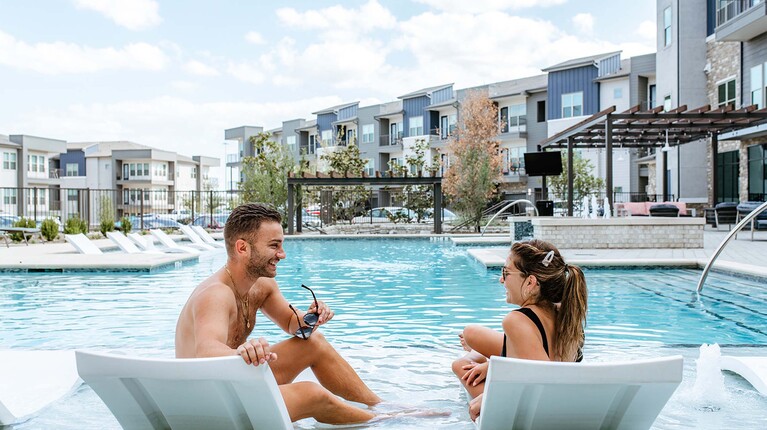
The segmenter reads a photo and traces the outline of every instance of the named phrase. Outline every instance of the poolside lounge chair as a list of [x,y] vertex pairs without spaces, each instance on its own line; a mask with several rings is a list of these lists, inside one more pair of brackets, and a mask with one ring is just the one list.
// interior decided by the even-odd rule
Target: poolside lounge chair
[[526,360],[491,356],[478,426],[480,430],[503,428],[526,429],[552,428],[583,429],[648,429],[682,380],[683,360],[682,356],[623,362],[585,363],[569,363]]
[[84,254],[93,255],[104,254],[99,247],[98,247],[92,242],[84,234],[80,233],[75,235],[69,234],[65,235],[65,240],[73,246],[79,253]]
[[757,356],[751,357],[721,356],[721,369],[739,374],[745,379],[758,391],[763,395],[767,395],[767,357],[761,357]]
[[190,226],[181,224],[179,228],[183,234],[192,242],[191,246],[198,247],[204,250],[211,250],[216,247],[206,243]]
[[123,251],[128,254],[136,254],[140,253],[153,254],[162,254],[162,252],[158,250],[144,250],[140,249],[129,239],[121,232],[107,232],[107,237],[113,242]]
[[176,249],[181,250],[184,252],[199,254],[199,250],[191,247],[179,245],[163,231],[158,229],[151,229],[150,232],[161,244],[167,248],[172,249]]
[[73,351],[40,351],[18,350],[0,350],[0,427],[15,424],[26,420],[51,403],[68,394],[72,393],[82,382],[77,374],[75,362],[75,355]]
[[143,235],[133,232],[135,233],[128,233],[127,237],[141,250],[146,252],[181,253],[189,253],[198,254],[201,252],[195,249],[182,247],[172,248],[166,248],[168,247],[160,248],[156,247],[152,236]]
[[192,225],[191,227],[194,232],[197,233],[200,238],[205,241],[205,243],[209,244],[212,246],[224,248],[225,247],[224,243],[217,241],[201,226]]
[[77,350],[76,355],[77,369],[81,377],[101,398],[124,429],[224,429],[235,428],[294,429],[275,379],[268,365],[249,366],[238,356],[192,359],[160,359],[131,357]]

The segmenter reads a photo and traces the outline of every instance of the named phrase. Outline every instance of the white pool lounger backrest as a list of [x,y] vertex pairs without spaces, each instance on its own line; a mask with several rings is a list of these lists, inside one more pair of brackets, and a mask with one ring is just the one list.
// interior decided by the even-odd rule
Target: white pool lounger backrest
[[526,429],[562,428],[575,429],[649,429],[682,380],[683,357],[676,356],[634,361],[594,363],[569,363],[526,360],[491,356],[478,426],[480,430],[505,428]]
[[83,380],[98,394],[124,429],[224,429],[247,428],[270,429],[293,429],[288,413],[273,375],[268,365],[254,366],[248,365],[238,356],[194,359],[161,359],[132,357],[77,350],[76,355],[78,372]]

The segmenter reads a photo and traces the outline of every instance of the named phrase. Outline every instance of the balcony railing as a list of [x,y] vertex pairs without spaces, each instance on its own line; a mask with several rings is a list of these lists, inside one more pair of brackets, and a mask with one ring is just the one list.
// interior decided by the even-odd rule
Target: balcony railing
[[50,169],[49,172],[49,178],[52,179],[59,179],[63,174],[62,169]]
[[764,2],[764,0],[719,0],[717,7],[717,27],[729,21],[753,7]]
[[395,135],[380,135],[380,141],[379,146],[392,146],[402,144],[403,133],[400,132]]

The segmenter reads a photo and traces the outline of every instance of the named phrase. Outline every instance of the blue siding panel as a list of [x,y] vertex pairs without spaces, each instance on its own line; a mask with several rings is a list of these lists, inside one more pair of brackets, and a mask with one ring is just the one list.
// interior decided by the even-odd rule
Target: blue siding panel
[[66,165],[76,163],[78,164],[78,176],[86,176],[86,167],[84,153],[82,150],[68,150],[67,153],[62,153],[60,156],[60,168],[62,169],[64,176],[66,173]]
[[613,73],[620,69],[620,55],[619,53],[610,57],[600,60],[599,65],[599,70],[598,72],[599,76],[602,76]]
[[430,117],[426,113],[425,107],[431,104],[431,99],[426,96],[417,97],[408,99],[403,99],[403,111],[404,109],[403,119],[404,125],[403,136],[409,137],[410,118],[421,116],[423,117],[423,126],[424,132],[430,129]]
[[548,76],[548,120],[559,119],[562,117],[562,95],[577,92],[583,92],[583,115],[591,115],[599,111],[599,86],[594,80],[597,76],[598,71],[596,67],[592,66],[585,66],[583,67],[561,71],[551,72]]
[[349,106],[339,110],[338,113],[338,120],[344,120],[356,117],[357,115],[358,110],[358,106],[356,103],[355,105]]
[[322,131],[329,130],[333,131],[332,123],[337,120],[337,115],[334,113],[328,113],[324,114],[317,115],[317,122],[318,130],[321,135]]
[[434,104],[440,103],[452,99],[454,96],[452,84],[451,86],[436,91],[432,94],[431,103]]

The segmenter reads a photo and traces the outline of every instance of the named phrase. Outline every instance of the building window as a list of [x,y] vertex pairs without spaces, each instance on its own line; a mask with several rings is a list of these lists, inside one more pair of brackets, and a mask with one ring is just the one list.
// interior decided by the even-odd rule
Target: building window
[[621,99],[622,97],[622,88],[618,87],[619,88],[614,88],[613,93],[613,98],[616,99]]
[[197,167],[192,167],[190,173],[192,179],[196,179],[198,175],[197,174]]
[[345,140],[347,145],[352,145],[356,144],[356,129],[347,129],[346,134],[346,138]]
[[445,140],[448,136],[448,117],[446,116],[441,116],[440,121],[440,129],[439,127],[440,133],[440,138]]
[[509,131],[508,128],[508,107],[502,107],[499,111],[499,132],[502,133],[506,133]]
[[297,136],[287,136],[286,139],[287,144],[289,151],[294,152],[295,152],[296,146]]
[[400,128],[401,127],[399,123],[392,123],[390,126],[390,131],[391,133],[389,137],[389,143],[390,145],[394,145],[398,143],[402,137],[402,132]]
[[671,101],[671,97],[672,96],[668,95],[664,97],[664,104],[663,102],[664,111],[668,112],[671,111],[671,107],[672,105]]
[[757,105],[759,109],[763,108],[765,105],[763,97],[765,85],[764,76],[764,69],[767,68],[767,64],[763,65],[759,65],[751,68],[750,78],[751,82],[750,88],[751,100],[750,99],[751,104]]
[[[156,177],[163,178],[167,177],[168,173],[168,167],[166,163],[158,163],[154,165],[155,170],[154,173],[155,178]],[[148,169],[148,164],[145,164],[146,173],[145,176],[149,176]],[[141,171],[141,167],[138,167],[137,170]],[[141,164],[138,165],[141,166]]]
[[657,96],[657,88],[655,84],[649,86],[649,87],[648,110],[654,108],[656,104]]
[[666,7],[663,12],[664,34],[664,46],[670,46],[672,34],[671,30],[672,22],[672,18],[671,7]]
[[314,154],[316,150],[317,143],[316,138],[318,136],[314,135],[310,135],[309,138],[309,152],[310,154]]
[[4,204],[9,205],[13,205],[17,204],[17,190],[15,189],[5,189],[4,192],[4,196],[3,200]]
[[409,136],[419,136],[423,135],[423,116],[419,116],[417,117],[413,117],[409,119]]
[[78,201],[79,193],[79,191],[70,189],[71,190],[67,190],[67,201],[74,202],[74,201]]
[[567,118],[579,116],[583,114],[583,92],[578,92],[576,93],[570,93],[562,95],[562,118]]
[[718,85],[718,107],[723,107],[729,105],[735,106],[736,100],[736,82],[734,78],[730,80],[725,82]]
[[509,131],[514,132],[522,132],[526,131],[526,104],[516,104],[509,107]]
[[324,146],[330,146],[332,141],[332,131],[330,130],[323,130],[321,133],[321,144]]
[[538,101],[537,104],[537,121],[538,123],[545,122],[546,120],[546,108],[545,101]]
[[374,124],[364,124],[362,127],[362,143],[373,143],[374,141]]
[[79,167],[78,163],[66,163],[66,176],[79,176]]
[[16,153],[4,152],[3,155],[3,169],[8,170],[16,170],[17,162],[17,155]]
[[507,164],[509,173],[515,175],[520,175],[525,173],[524,156],[526,152],[526,147],[514,147],[509,149],[507,153],[508,157]]
[[366,158],[365,170],[365,174],[370,177],[376,176],[375,175],[375,169],[374,160],[369,158],[367,160]]

